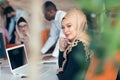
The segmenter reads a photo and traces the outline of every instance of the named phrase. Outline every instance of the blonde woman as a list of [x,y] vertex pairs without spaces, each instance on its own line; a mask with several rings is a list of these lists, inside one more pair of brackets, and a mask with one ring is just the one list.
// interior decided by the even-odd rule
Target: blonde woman
[[89,62],[90,56],[90,52],[89,54],[88,48],[90,40],[89,37],[86,32],[87,26],[87,22],[86,17],[83,12],[78,9],[73,9],[69,11],[68,12],[65,16],[62,21],[62,29],[66,37],[67,38],[61,38],[60,41],[60,46],[59,61],[58,60],[59,65],[59,69],[57,69],[57,75],[59,80],[84,80],[85,75],[89,65],[90,61]]

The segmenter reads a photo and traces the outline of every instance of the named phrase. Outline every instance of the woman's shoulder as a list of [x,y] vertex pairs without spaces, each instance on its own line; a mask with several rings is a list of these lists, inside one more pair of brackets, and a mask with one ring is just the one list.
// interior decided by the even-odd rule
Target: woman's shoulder
[[73,49],[72,47],[72,52],[79,54],[79,53],[84,52],[82,53],[86,52],[84,50],[84,46],[82,42],[80,41],[76,43],[75,42]]
[[84,46],[83,42],[79,41],[76,43],[74,43],[75,47],[80,49],[84,48]]

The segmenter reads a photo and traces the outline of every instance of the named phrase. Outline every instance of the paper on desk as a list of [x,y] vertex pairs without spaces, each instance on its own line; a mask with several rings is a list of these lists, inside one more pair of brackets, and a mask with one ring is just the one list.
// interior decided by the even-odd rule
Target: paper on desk
[[56,64],[58,62],[58,58],[53,58],[55,59],[47,60],[42,60],[41,63],[44,64]]

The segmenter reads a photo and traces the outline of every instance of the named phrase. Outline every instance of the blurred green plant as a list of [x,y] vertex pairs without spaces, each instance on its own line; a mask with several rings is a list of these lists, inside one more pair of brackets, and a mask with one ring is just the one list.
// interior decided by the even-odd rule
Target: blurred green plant
[[8,1],[6,0],[0,0],[0,5],[2,5]]
[[[94,50],[96,54],[101,54],[97,56],[101,57],[99,56],[103,54],[105,55],[103,56],[109,57],[113,57],[116,51],[118,51],[120,48],[120,37],[119,39],[120,35],[120,15],[117,14],[120,14],[120,10],[119,8],[120,8],[119,0],[76,0],[79,5],[80,8],[87,10],[92,13],[96,14],[96,21],[95,23],[97,28],[92,30],[94,31],[92,32],[96,32],[95,33],[91,35],[92,39],[91,45],[90,47]],[[109,16],[110,11],[115,10],[115,12],[117,8],[118,9],[116,13],[116,24],[114,25],[113,26],[110,20],[111,19],[110,14]],[[94,22],[93,23],[94,25]]]
[[103,10],[102,6],[103,8],[103,5],[105,5],[107,10],[109,10],[120,7],[120,0],[75,0],[80,7],[81,8],[83,8],[93,12],[98,13],[102,11]]
[[[95,24],[95,29],[89,30],[87,31],[90,33],[92,41],[91,39],[91,43],[90,48],[91,49],[95,52],[95,54],[100,61],[101,59],[100,65],[98,67],[96,72],[99,73],[102,71],[102,66],[104,63],[104,59],[108,58],[112,58],[115,57],[116,53],[120,50],[120,0],[75,0],[77,4],[80,8],[84,10],[84,9],[91,13],[94,13],[96,15],[95,18],[94,22],[91,24]],[[114,24],[111,22],[112,18],[112,16],[115,20],[115,24]],[[110,12],[114,12],[115,14],[115,16],[111,15],[110,16]],[[90,24],[89,27],[92,27]]]

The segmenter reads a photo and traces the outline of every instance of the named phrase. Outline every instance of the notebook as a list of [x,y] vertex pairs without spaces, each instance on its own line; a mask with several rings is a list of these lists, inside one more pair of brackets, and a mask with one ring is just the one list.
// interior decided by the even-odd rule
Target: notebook
[[10,48],[6,49],[6,52],[9,64],[11,72],[15,75],[18,76],[22,77],[23,76],[27,76],[27,71],[28,61],[27,56],[26,52],[27,54],[25,47],[23,43],[22,45],[20,45]]
[[0,34],[0,58],[2,58],[6,57],[5,45],[4,44],[3,34],[1,32]]
[[[58,60],[58,58],[53,58],[55,59],[46,60],[42,60],[41,63],[44,64],[57,64]],[[44,54],[46,55],[42,55],[42,57],[48,56],[52,56],[52,54]]]

